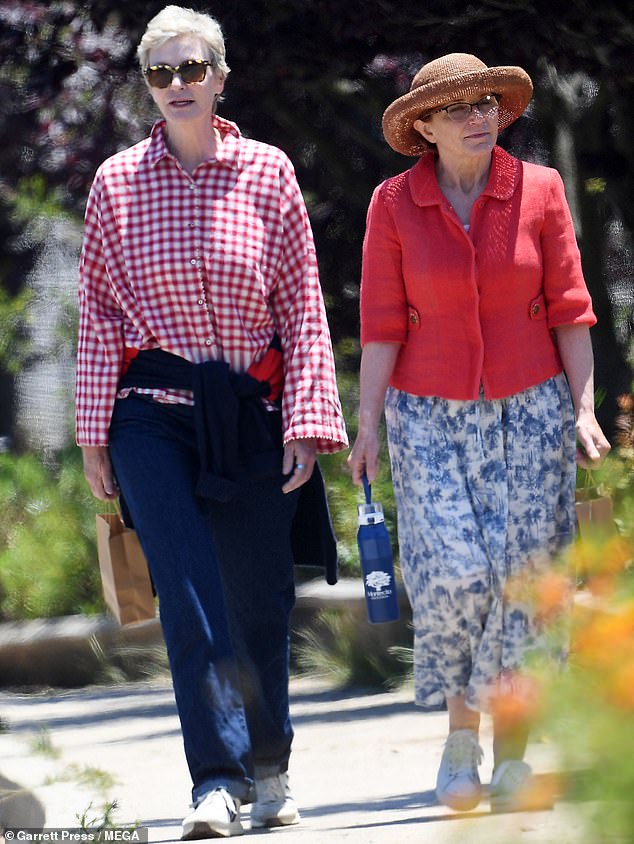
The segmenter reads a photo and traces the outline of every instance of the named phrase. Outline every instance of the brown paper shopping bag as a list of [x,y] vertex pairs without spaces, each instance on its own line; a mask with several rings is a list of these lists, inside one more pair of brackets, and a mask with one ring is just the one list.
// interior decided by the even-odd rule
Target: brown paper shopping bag
[[135,531],[125,526],[119,513],[106,513],[96,515],[97,544],[104,599],[108,608],[121,625],[127,625],[155,618],[156,611],[153,591],[146,560]]

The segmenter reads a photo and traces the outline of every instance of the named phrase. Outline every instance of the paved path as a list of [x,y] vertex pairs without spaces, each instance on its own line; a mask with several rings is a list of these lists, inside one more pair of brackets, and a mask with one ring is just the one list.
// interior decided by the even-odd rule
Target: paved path
[[[455,842],[498,844],[571,844],[582,841],[581,806],[559,802],[553,811],[491,816],[486,798],[476,811],[461,816],[437,804],[433,789],[447,724],[444,713],[422,713],[414,707],[410,689],[391,693],[341,692],[301,677],[292,681],[292,706],[296,735],[291,766],[292,785],[302,811],[302,823],[292,829],[253,831],[250,836],[271,835],[287,844],[404,844],[451,844]],[[171,842],[179,839],[181,818],[188,810],[190,784],[183,754],[171,684],[165,679],[145,683],[38,694],[0,693],[0,717],[11,728],[0,735],[0,774],[30,789],[46,811],[46,827],[77,827],[81,814],[99,818],[105,795],[119,804],[113,819],[120,824],[138,822],[149,829],[149,842]],[[539,773],[547,773],[556,767],[553,748],[544,740],[531,744],[528,759]],[[491,769],[490,735],[485,727],[482,739],[485,751],[482,775],[487,782]],[[112,774],[116,781],[103,789],[96,780]],[[50,756],[33,749],[35,741],[50,746]]]

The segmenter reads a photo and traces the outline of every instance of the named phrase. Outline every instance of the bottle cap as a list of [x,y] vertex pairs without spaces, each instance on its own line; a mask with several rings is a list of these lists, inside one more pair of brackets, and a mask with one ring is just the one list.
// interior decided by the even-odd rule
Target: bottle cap
[[384,516],[382,504],[378,502],[371,502],[358,505],[358,521],[359,525],[370,525],[384,522]]

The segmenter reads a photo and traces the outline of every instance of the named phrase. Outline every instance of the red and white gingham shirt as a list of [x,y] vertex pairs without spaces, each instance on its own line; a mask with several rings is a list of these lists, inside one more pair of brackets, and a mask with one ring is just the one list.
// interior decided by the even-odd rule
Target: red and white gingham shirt
[[[144,349],[160,348],[196,363],[211,359],[227,361],[234,371],[244,372],[265,354],[275,330],[281,338],[284,364],[283,425],[285,441],[316,437],[321,452],[335,452],[348,445],[336,384],[334,362],[309,221],[292,165],[285,154],[277,148],[243,137],[235,124],[215,116],[213,122],[223,138],[215,158],[200,165],[190,177],[166,147],[163,120],[155,125],[149,138],[106,160],[97,171],[87,204],[79,286],[80,321],[76,397],[77,442],[81,445],[107,445],[109,425],[126,347]],[[190,395],[173,391],[151,391],[158,399],[190,403]]]

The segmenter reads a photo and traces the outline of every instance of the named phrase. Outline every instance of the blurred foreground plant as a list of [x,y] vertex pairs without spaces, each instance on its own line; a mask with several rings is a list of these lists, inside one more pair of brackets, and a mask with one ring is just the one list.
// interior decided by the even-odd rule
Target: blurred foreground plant
[[94,520],[96,504],[84,480],[79,449],[74,447],[58,455],[54,463],[46,463],[36,454],[0,454],[0,620],[15,620],[28,618],[49,617],[103,609],[98,567],[96,561]]
[[578,801],[587,821],[586,842],[634,842],[634,462],[628,449],[621,449],[606,462],[600,473],[602,481],[613,495],[618,533],[600,527],[586,530],[565,555],[563,572],[548,572],[537,585],[536,597],[541,606],[553,609],[561,598],[565,604],[565,582],[570,571],[577,572],[580,586],[575,595],[570,634],[570,653],[566,669],[555,676],[541,675],[539,705],[528,716],[535,726],[550,733],[559,750],[561,772],[560,785],[567,799]]

